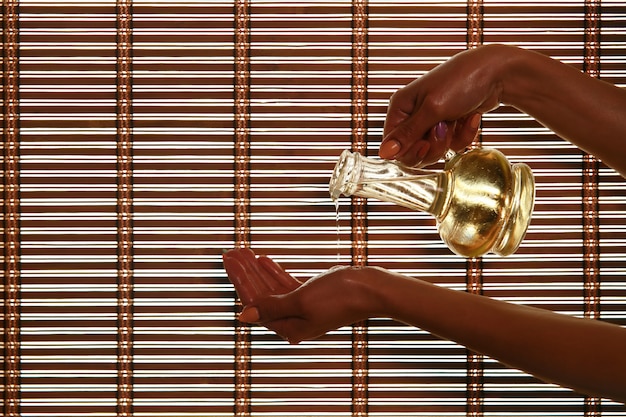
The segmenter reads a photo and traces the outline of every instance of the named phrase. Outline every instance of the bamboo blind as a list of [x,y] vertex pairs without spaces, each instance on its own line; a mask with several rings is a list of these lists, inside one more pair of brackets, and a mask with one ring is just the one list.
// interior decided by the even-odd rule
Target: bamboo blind
[[380,202],[341,198],[338,212],[329,197],[327,184],[334,164],[343,148],[376,156],[388,99],[394,91],[460,51],[486,43],[508,43],[537,50],[622,87],[626,86],[626,5],[615,0],[543,1],[272,0],[72,1],[3,0],[3,8],[3,330],[3,412],[5,417],[214,416],[626,416],[625,405],[580,395],[549,384],[425,332],[387,319],[371,319],[330,333],[320,339],[291,347],[267,330],[236,322],[240,305],[220,263],[223,248],[250,247],[279,261],[295,277],[308,278],[336,264],[377,265],[455,289],[626,326],[626,181],[593,157],[586,155],[518,111],[504,106],[484,116],[480,143],[501,149],[512,162],[527,162],[536,174],[537,198],[532,223],[519,252],[507,258],[462,259],[452,254],[440,240],[432,217]]

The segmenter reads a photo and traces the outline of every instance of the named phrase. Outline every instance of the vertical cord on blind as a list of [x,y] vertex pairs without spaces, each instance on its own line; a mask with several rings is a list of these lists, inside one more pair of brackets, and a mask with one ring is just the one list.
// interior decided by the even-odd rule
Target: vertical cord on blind
[[133,416],[133,301],[134,297],[133,286],[133,165],[132,120],[133,116],[132,99],[132,19],[131,0],[117,0],[117,156],[117,350],[117,416],[122,417]]
[[[235,139],[234,149],[235,163],[234,185],[235,189],[235,243],[237,247],[248,247],[250,243],[250,218],[249,214],[250,194],[250,145],[249,141],[250,99],[250,59],[249,55],[250,45],[250,5],[248,0],[236,0],[235,5],[235,64],[234,85]],[[248,326],[237,321],[235,325],[235,387],[234,410],[235,416],[241,417],[250,415],[251,402],[250,397],[250,364],[251,358],[250,331]],[[242,307],[239,301],[236,306],[237,311]]]
[[[583,177],[582,198],[583,246],[584,312],[586,318],[599,319],[600,298],[599,232],[598,218],[599,214],[598,174],[599,168],[599,162],[594,156],[584,153],[582,173]],[[599,46],[600,28],[600,0],[585,0],[584,52],[583,69],[589,76],[599,77],[600,55]],[[601,416],[601,398],[585,397],[585,417]]]
[[[484,415],[484,396],[483,392],[484,380],[484,356],[473,351],[467,350],[467,381],[466,415],[472,417],[478,417]],[[484,13],[482,0],[468,0],[467,7],[467,48],[475,48],[479,46],[483,43],[483,17]],[[483,272],[482,258],[469,258],[466,263],[467,274],[466,281],[466,289],[469,293],[476,294],[483,294]],[[479,144],[481,140],[480,136],[476,140]]]
[[3,157],[4,191],[3,195],[4,235],[4,320],[4,398],[3,415],[7,417],[16,417],[20,415],[20,364],[21,360],[20,337],[20,303],[21,295],[20,272],[20,204],[19,107],[19,25],[18,1],[3,1],[3,116],[4,120],[3,139]]
[[[353,0],[352,5],[353,14],[352,25],[352,72],[351,105],[352,151],[365,154],[367,147],[367,93],[368,19],[367,0]],[[353,325],[352,335],[352,416],[368,416],[368,364],[367,321]],[[352,197],[352,257],[353,265],[362,266],[367,263],[367,226],[366,222],[367,212],[366,199],[359,197]]]

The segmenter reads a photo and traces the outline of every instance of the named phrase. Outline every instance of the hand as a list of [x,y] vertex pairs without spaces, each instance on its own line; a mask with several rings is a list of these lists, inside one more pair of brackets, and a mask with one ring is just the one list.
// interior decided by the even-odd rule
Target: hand
[[261,256],[257,258],[254,252],[249,249],[242,248],[228,251],[223,254],[223,261],[225,269],[239,296],[244,306],[269,296],[288,293],[299,287],[302,283],[287,273],[277,264],[267,257]]
[[439,161],[448,149],[459,151],[468,146],[474,139],[478,131],[481,115],[498,107],[500,102],[500,85],[498,81],[498,72],[507,56],[514,52],[516,48],[500,45],[489,45],[459,53],[444,63],[399,90],[391,97],[384,128],[384,136],[379,153],[382,158],[395,159],[409,166],[426,166]]
[[351,267],[336,267],[307,281],[303,284],[284,271],[280,266],[267,257],[255,257],[254,253],[247,249],[235,249],[224,254],[224,265],[228,274],[245,306],[239,317],[241,321],[263,325],[291,343],[317,338],[329,331],[367,318],[374,305],[362,284],[369,276],[388,273],[380,268],[368,267],[361,268]]

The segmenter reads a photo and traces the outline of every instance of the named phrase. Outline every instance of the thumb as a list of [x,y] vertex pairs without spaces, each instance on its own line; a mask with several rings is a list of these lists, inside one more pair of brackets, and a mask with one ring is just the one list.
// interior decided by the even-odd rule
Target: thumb
[[271,296],[258,301],[258,302],[251,304],[245,306],[238,318],[241,322],[250,323],[265,323],[296,316],[295,309],[291,302],[288,294],[284,295]]
[[260,314],[258,308],[250,305],[246,305],[238,317],[238,320],[244,323],[254,323],[258,322],[260,318]]

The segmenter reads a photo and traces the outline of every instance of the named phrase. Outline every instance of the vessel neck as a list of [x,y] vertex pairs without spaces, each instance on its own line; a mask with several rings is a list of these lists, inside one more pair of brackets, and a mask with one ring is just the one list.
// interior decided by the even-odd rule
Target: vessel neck
[[402,166],[392,162],[367,158],[355,153],[344,151],[337,164],[330,183],[331,198],[335,200],[342,194],[348,196],[358,196],[393,203],[414,210],[427,212],[438,218],[445,209],[447,198],[448,182],[448,172],[425,171]]

